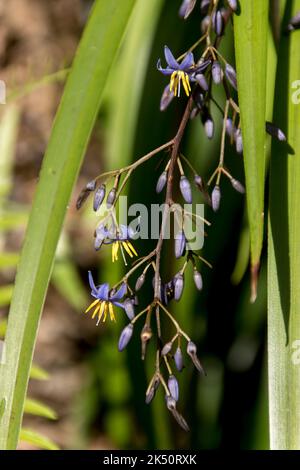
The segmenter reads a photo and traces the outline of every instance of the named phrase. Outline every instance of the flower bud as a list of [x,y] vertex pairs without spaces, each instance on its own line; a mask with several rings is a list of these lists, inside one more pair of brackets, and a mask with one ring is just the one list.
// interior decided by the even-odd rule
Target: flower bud
[[182,230],[178,232],[175,238],[175,254],[176,258],[180,258],[184,253],[186,246],[186,239],[183,231]]
[[105,184],[101,184],[99,188],[96,191],[94,195],[93,207],[94,211],[98,211],[98,210],[102,203],[105,197],[106,192],[106,188]]
[[170,340],[170,342],[166,343],[162,349],[161,352],[162,357],[163,356],[165,356],[171,351],[173,344]]
[[286,141],[286,137],[282,130],[270,122],[266,122],[266,129],[267,133],[276,138],[280,141]]
[[205,34],[207,32],[210,22],[210,16],[208,15],[206,16],[205,16],[201,22],[201,26],[200,24],[202,34]]
[[133,319],[135,315],[134,308],[134,299],[132,299],[126,298],[123,304],[125,311],[126,314],[130,321],[131,320]]
[[216,212],[217,212],[219,208],[220,204],[221,197],[221,193],[219,185],[215,185],[211,195],[212,207],[215,213]]
[[208,12],[210,4],[210,0],[202,0],[200,6],[201,13],[202,15],[206,15]]
[[178,401],[179,397],[179,385],[177,380],[175,376],[174,375],[170,375],[168,381],[168,388],[172,397],[174,398],[176,402]]
[[191,358],[193,363],[196,368],[200,373],[204,373],[203,367],[202,366],[197,356],[197,348],[195,344],[191,341],[189,341],[187,345],[187,352],[188,354]]
[[230,7],[233,11],[236,11],[238,6],[237,0],[227,0],[228,3]]
[[196,0],[183,0],[182,4],[181,4],[179,12],[179,16],[185,19],[190,15],[194,8],[196,3]]
[[231,183],[234,189],[238,192],[242,194],[246,193],[245,192],[245,189],[243,185],[237,180],[233,178],[231,179]]
[[180,273],[176,275],[174,279],[174,299],[177,301],[179,301],[182,295],[183,290],[184,286],[184,276]]
[[97,181],[93,180],[91,181],[86,184],[86,188],[88,191],[93,192],[96,188],[96,182]]
[[225,74],[229,82],[236,91],[237,89],[237,83],[236,72],[234,68],[230,65],[227,63],[226,62],[225,70]]
[[112,188],[108,194],[106,202],[107,208],[111,208],[113,205],[115,201],[116,197],[116,188]]
[[202,290],[203,286],[203,282],[201,274],[195,268],[194,270],[193,277],[196,288],[200,291]]
[[156,192],[159,193],[162,191],[166,184],[167,180],[167,171],[164,171],[160,176],[157,182],[156,188]]
[[150,326],[146,324],[145,324],[141,333],[142,352],[142,360],[144,360],[146,351],[146,347],[149,340],[151,339],[152,335],[152,331]]
[[243,151],[243,145],[242,134],[240,129],[237,129],[235,132],[234,139],[235,137],[236,149],[237,153],[241,154]]
[[189,204],[193,203],[192,202],[192,192],[190,183],[186,176],[182,175],[180,178],[180,190],[183,197],[185,201]]
[[172,90],[170,90],[170,85],[168,84],[165,88],[162,94],[160,102],[160,111],[165,111],[173,99],[174,98],[174,94]]
[[124,350],[128,344],[132,336],[133,332],[133,326],[130,322],[122,331],[119,340],[118,345],[118,349],[120,352]]
[[298,12],[295,16],[291,18],[287,27],[287,30],[290,32],[300,28],[300,12]]
[[212,77],[215,84],[220,84],[222,80],[222,69],[219,62],[218,61],[214,61],[212,65]]
[[197,82],[204,91],[208,91],[209,88],[208,85],[207,81],[204,75],[200,73],[199,73],[197,74],[196,74],[195,78]]
[[138,278],[135,285],[135,289],[136,291],[140,290],[143,285],[145,281],[145,273],[142,273]]
[[231,137],[233,132],[233,122],[231,118],[227,118],[226,121],[225,126],[226,128],[226,132],[229,137]]
[[178,346],[175,353],[174,358],[175,364],[178,371],[181,372],[184,367],[183,362],[183,357],[182,352],[180,347]]
[[217,35],[217,36],[221,36],[223,33],[223,18],[221,13],[222,12],[218,10],[215,14],[213,20],[214,29]]
[[166,402],[167,408],[171,411],[177,410],[176,409],[176,399],[175,401],[174,397],[167,395],[166,398]]
[[207,139],[212,139],[214,135],[214,123],[211,117],[209,117],[205,120],[204,125],[204,127],[206,135],[209,138]]

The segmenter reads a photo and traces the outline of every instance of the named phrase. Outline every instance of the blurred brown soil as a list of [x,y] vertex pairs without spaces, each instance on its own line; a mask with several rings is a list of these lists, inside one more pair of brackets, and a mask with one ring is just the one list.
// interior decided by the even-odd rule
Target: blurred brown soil
[[[92,2],[88,0],[0,0],[0,78],[6,82],[9,93],[60,69],[70,66],[90,6]],[[82,344],[95,342],[97,337],[93,325],[74,312],[66,301],[62,299],[54,288],[50,288],[47,298],[39,332],[35,354],[35,361],[50,373],[51,379],[45,382],[31,381],[29,388],[30,396],[38,399],[53,407],[60,418],[55,424],[45,419],[25,417],[24,425],[40,431],[63,447],[71,448],[75,445],[78,426],[70,416],[75,398],[79,395],[83,383],[88,380],[86,368],[81,358]],[[53,118],[62,92],[62,84],[54,83],[38,89],[19,100],[22,113],[14,170],[14,183],[11,199],[22,204],[30,204],[35,190],[40,167],[51,129]],[[99,145],[97,141],[91,143],[82,175],[83,180],[95,171],[93,155],[95,148],[99,154]],[[7,241],[7,250],[19,250],[24,233],[11,233]],[[93,251],[90,247],[88,253],[78,250],[76,262],[85,266],[93,255]],[[100,435],[96,444],[90,444],[99,448],[110,446]],[[76,227],[74,200],[70,207],[69,216],[74,218]],[[20,448],[29,449],[29,445],[21,443]],[[13,281],[14,274],[12,270],[9,282]]]

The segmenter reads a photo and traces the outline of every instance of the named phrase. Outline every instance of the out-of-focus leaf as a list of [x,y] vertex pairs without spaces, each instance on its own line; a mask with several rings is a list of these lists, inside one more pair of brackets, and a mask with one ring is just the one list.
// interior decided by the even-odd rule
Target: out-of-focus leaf
[[112,0],[108,2],[99,0],[95,2],[76,55],[55,120],[46,154],[43,163],[36,195],[32,208],[25,241],[22,252],[9,317],[6,340],[7,363],[3,369],[0,400],[5,397],[7,403],[0,430],[0,448],[13,449],[17,446],[23,411],[23,407],[39,320],[49,281],[58,240],[71,194],[98,112],[109,71],[122,38],[130,14],[135,0]]
[[56,420],[57,419],[57,415],[55,411],[53,409],[39,401],[34,399],[28,398],[26,398],[24,408],[24,412],[30,414],[41,417],[47,418],[52,420]]
[[10,304],[12,296],[14,286],[12,285],[8,285],[0,287],[0,307],[8,306]]
[[1,117],[0,126],[0,197],[6,196],[9,192],[11,188],[11,174],[15,152],[15,148],[19,124],[20,110],[16,105],[6,106],[5,110]]
[[0,253],[0,269],[11,267],[15,267],[17,264],[19,259],[19,255],[20,254],[11,252],[7,252],[3,253]]
[[23,428],[22,427],[20,434],[20,440],[26,442],[35,446],[40,449],[45,450],[59,450],[59,447],[50,439],[31,429]]
[[250,232],[251,268],[252,277],[251,288],[251,300],[255,301],[256,295],[258,273],[263,240],[264,212],[265,161],[265,148],[266,92],[267,53],[268,7],[269,2],[265,0],[240,0],[240,15],[234,15],[234,30],[237,74],[243,141],[245,169],[248,213]]

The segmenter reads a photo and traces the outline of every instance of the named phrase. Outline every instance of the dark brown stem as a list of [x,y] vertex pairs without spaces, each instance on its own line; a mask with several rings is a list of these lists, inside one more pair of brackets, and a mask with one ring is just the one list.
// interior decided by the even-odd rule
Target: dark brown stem
[[173,140],[173,144],[168,171],[167,187],[166,192],[165,205],[162,218],[162,223],[159,237],[156,249],[155,279],[154,296],[155,300],[158,301],[160,297],[160,264],[162,245],[163,245],[164,233],[166,222],[169,215],[169,209],[173,202],[173,186],[174,172],[176,165],[177,158],[179,151],[179,147],[183,137],[186,126],[189,120],[193,104],[193,100],[192,96],[190,96],[184,113],[179,127],[176,135]]

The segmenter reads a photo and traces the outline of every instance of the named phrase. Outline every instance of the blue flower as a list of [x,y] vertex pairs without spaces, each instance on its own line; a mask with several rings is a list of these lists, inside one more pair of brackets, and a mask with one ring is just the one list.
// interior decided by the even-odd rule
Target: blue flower
[[204,71],[211,61],[205,61],[199,64],[200,65],[195,65],[193,53],[191,52],[187,53],[184,58],[180,64],[174,57],[170,49],[165,45],[164,50],[165,59],[167,63],[167,67],[163,68],[161,65],[161,60],[159,59],[157,63],[157,69],[165,75],[170,75],[170,89],[174,94],[176,96],[180,96],[181,81],[182,82],[186,95],[189,96],[191,91],[190,81],[196,81],[196,75]]
[[110,320],[116,322],[114,310],[114,306],[120,307],[125,310],[124,303],[122,300],[127,291],[127,286],[123,282],[117,291],[111,290],[109,284],[105,283],[98,286],[95,285],[92,274],[89,270],[88,274],[89,278],[89,282],[91,289],[91,294],[96,300],[92,302],[89,306],[85,311],[87,314],[93,307],[94,309],[92,316],[93,318],[98,315],[97,326],[103,317],[103,322],[105,322],[109,312]]

